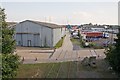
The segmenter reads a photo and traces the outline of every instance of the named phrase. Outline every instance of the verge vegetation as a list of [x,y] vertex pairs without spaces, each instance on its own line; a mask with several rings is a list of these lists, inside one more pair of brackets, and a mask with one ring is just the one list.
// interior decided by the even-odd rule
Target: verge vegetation
[[62,46],[64,39],[66,35],[62,37],[61,40],[57,41],[59,42],[53,47],[56,48],[60,48]]

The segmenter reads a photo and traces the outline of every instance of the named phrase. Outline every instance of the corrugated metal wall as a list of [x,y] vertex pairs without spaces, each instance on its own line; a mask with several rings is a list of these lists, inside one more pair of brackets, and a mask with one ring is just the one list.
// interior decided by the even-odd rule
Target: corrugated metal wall
[[44,26],[41,26],[37,24],[27,21],[23,22],[19,24],[17,24],[15,29],[15,33],[19,33],[20,34],[15,34],[15,38],[17,43],[17,45],[22,46],[41,46],[39,47],[43,46],[47,46],[52,47],[53,46],[52,41],[53,41],[52,34],[53,34],[52,29]]
[[65,35],[65,28],[56,28],[58,29],[53,29],[53,46],[57,45],[56,44],[61,38],[62,37]]

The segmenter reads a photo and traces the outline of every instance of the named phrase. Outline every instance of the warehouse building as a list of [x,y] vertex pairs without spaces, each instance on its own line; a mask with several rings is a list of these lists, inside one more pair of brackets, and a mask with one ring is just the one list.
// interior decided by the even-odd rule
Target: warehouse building
[[54,47],[56,44],[61,38],[62,37],[65,35],[65,28],[59,25],[54,24],[50,23],[42,22],[27,20],[22,22],[21,22],[16,25],[15,26],[15,35],[14,37],[16,41],[16,45],[19,46],[30,46],[45,47]]
[[81,36],[84,38],[82,39],[89,42],[98,40],[103,37],[103,32],[82,32]]

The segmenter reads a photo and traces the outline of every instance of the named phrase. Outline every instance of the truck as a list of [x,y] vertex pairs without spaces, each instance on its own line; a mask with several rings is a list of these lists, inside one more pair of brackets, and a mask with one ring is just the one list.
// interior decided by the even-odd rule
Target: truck
[[109,33],[103,32],[103,38],[109,38]]

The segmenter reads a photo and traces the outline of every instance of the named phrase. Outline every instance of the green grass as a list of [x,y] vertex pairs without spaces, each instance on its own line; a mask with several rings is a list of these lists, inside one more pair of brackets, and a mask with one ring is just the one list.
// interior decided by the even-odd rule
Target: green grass
[[68,77],[71,78],[76,78],[77,76],[77,62],[72,63],[74,62],[70,63],[69,73]]
[[2,54],[0,52],[0,64],[2,64]]
[[42,63],[38,64],[21,64],[19,67],[17,74],[20,74],[15,77],[20,78],[18,77],[26,78],[30,78],[36,74],[38,72],[39,73],[38,77],[46,77],[44,76],[48,73],[45,73],[51,68],[52,64],[48,63]]
[[79,44],[81,43],[76,39],[72,38],[70,39],[72,43],[80,45]]
[[[92,74],[93,75],[103,76],[102,77],[102,78],[107,77],[117,77],[114,75],[112,75],[113,70],[112,73],[110,70],[109,72],[106,66],[107,66],[107,65],[105,61],[98,61],[97,64],[98,62],[98,66],[97,68],[93,68],[84,66],[79,62],[74,62],[75,61],[71,62],[67,62],[51,63],[47,63],[31,64],[21,64],[18,70],[16,78],[77,78],[81,75],[79,74],[85,74],[83,75],[87,76],[89,75],[90,78],[91,76],[88,74],[83,72],[88,72]],[[103,64],[104,62],[104,66]],[[94,72],[96,73],[93,73]]]
[[83,48],[82,42],[81,42],[77,39],[72,38],[70,39],[72,43],[78,45],[82,48]]
[[56,48],[60,48],[62,46],[65,36],[61,38],[62,39],[58,41],[58,43],[53,47]]
[[[46,63],[34,64],[21,64],[19,67],[16,78],[33,78],[31,77],[40,78],[55,78],[57,76],[58,70],[60,73],[59,75],[64,76],[63,75],[63,72],[62,75],[61,75],[61,71],[63,71],[64,71],[64,74],[68,74],[66,72],[68,71],[66,71],[68,67],[67,63],[68,64],[70,62],[63,62],[61,63]],[[62,69],[59,71],[60,68],[60,65],[62,64],[63,65],[63,69],[65,70],[63,70]],[[36,74],[38,73],[38,74],[36,77],[35,74]],[[65,77],[67,77],[66,75]]]
[[44,73],[40,74],[40,72],[38,77],[40,77],[45,78],[48,74],[48,72],[51,68],[54,63],[53,64],[47,63],[43,63],[45,64],[39,64],[38,66],[44,65],[45,66],[41,68],[40,66],[39,69]]
[[[0,52],[0,69],[2,67],[2,54]],[[1,75],[2,71],[0,70],[0,80],[2,77],[2,73]]]
[[54,63],[56,64],[52,65],[52,67],[49,71],[46,77],[49,78],[53,78],[54,77],[55,78],[60,67],[60,64],[58,63]]
[[57,78],[67,78],[68,76],[69,66],[70,62],[63,62],[62,64],[61,62],[61,67],[58,74]]

